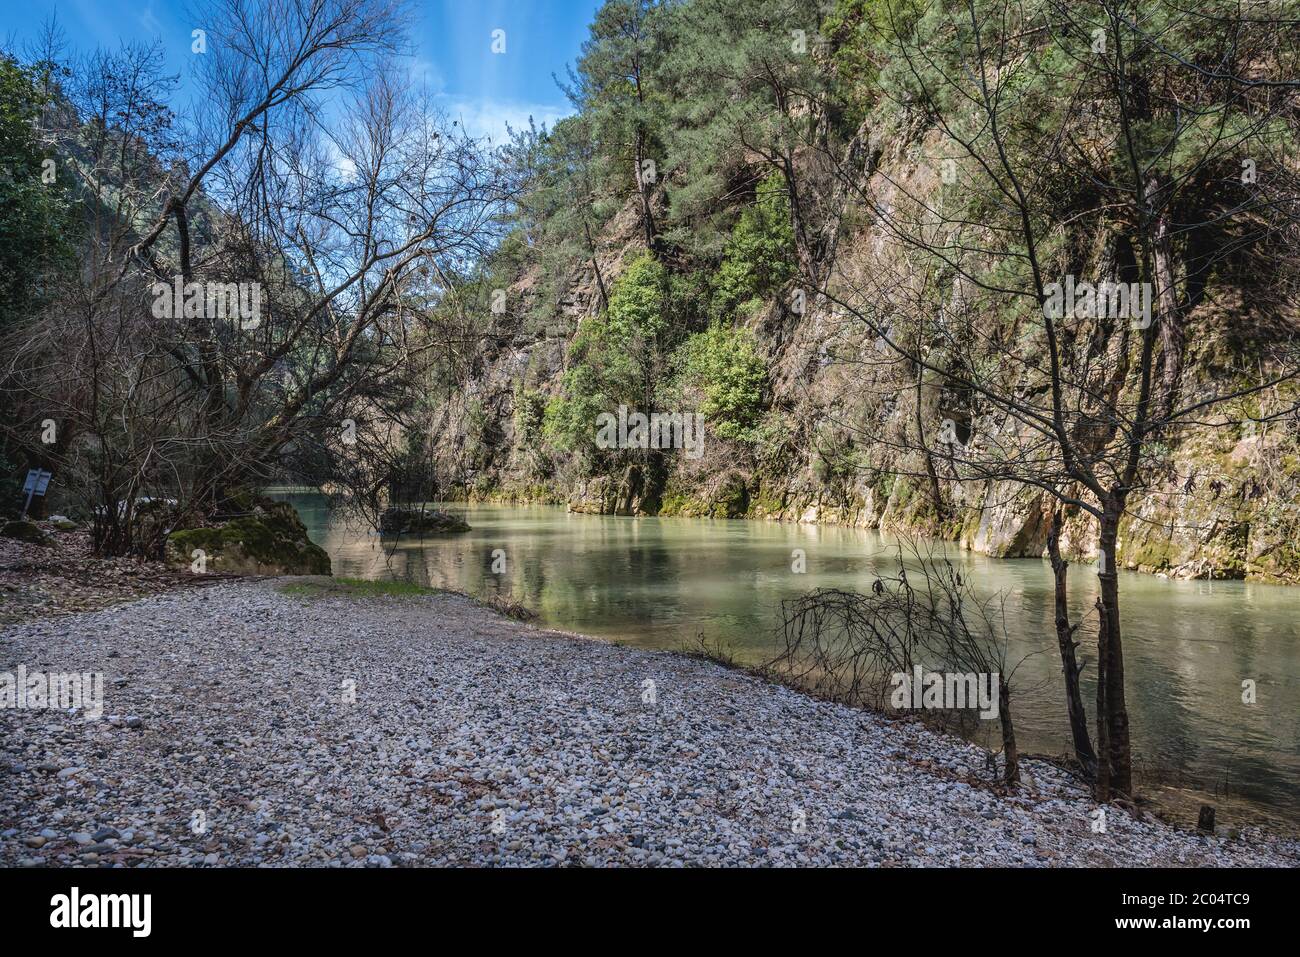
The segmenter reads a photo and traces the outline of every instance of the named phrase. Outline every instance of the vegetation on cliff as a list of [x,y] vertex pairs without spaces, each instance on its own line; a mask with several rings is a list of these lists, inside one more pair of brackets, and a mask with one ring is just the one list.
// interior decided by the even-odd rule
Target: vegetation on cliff
[[[1095,561],[1100,551],[1098,518],[1082,508],[1077,476],[1045,463],[1059,436],[1024,413],[1048,410],[1055,360],[1064,427],[1080,461],[1122,463],[1135,447],[1141,461],[1120,516],[1120,564],[1173,575],[1300,580],[1285,542],[1296,491],[1295,345],[1296,123],[1287,92],[1295,58],[1281,19],[1243,19],[1226,3],[1193,14],[1163,3],[1136,24],[1122,2],[1083,13],[1055,1],[1016,6],[845,0],[835,3],[693,1],[677,4],[616,0],[603,6],[570,83],[577,113],[552,129],[521,132],[508,154],[520,186],[513,233],[494,262],[508,308],[490,324],[511,341],[466,361],[457,382],[508,418],[490,443],[441,442],[443,472],[473,472],[468,494],[561,499],[587,510],[623,501],[590,491],[637,482],[629,511],[732,515],[738,496],[751,516],[916,528],[956,539],[976,550],[1009,557],[1045,554],[1057,494],[1064,554]],[[705,462],[645,449],[594,450],[595,416],[618,407],[701,411],[709,423]],[[1155,294],[1146,316],[1090,315],[1083,301],[1045,338],[1042,306],[1065,279]],[[522,429],[518,396],[547,408],[543,428]]]

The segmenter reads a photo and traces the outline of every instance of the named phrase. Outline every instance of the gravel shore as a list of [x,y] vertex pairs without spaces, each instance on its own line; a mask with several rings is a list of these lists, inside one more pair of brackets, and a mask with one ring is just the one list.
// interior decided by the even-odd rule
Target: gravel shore
[[1007,797],[990,784],[986,751],[924,728],[836,705],[682,654],[644,651],[521,625],[458,595],[297,597],[280,593],[275,582],[241,582],[177,591],[94,612],[16,625],[0,633],[0,671],[104,672],[104,718],[53,710],[0,710],[0,865],[113,866],[721,865],[996,866],[1298,865],[1300,844],[1256,834],[1233,840],[1195,835],[1110,807],[1100,834],[1092,801],[1063,772],[1043,762],[1025,762],[1030,785]]

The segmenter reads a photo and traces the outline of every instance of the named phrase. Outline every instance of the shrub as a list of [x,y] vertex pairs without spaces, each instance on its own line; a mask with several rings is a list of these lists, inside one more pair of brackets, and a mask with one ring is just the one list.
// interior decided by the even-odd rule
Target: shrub
[[757,442],[759,424],[763,414],[763,394],[766,381],[766,364],[755,350],[752,337],[747,331],[714,323],[705,331],[691,336],[678,353],[678,387],[681,392],[696,392],[702,396],[700,409],[710,430],[719,437],[749,443]]
[[716,318],[729,318],[738,311],[750,311],[762,299],[780,287],[794,275],[793,249],[794,239],[788,199],[780,175],[774,172],[759,184],[756,203],[743,211],[728,242],[714,284],[713,308]]

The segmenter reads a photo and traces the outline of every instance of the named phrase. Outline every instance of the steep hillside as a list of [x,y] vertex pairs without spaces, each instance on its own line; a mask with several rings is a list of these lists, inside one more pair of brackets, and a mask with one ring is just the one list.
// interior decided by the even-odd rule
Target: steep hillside
[[[1027,102],[989,110],[1018,132],[986,148],[955,133],[943,99],[916,76],[891,76],[911,44],[969,41],[958,25],[910,23],[893,36],[872,19],[890,4],[841,1],[808,49],[783,43],[800,19],[782,21],[783,4],[706,40],[675,21],[725,16],[723,0],[695,0],[681,8],[615,1],[602,9],[579,69],[579,115],[516,145],[529,197],[491,273],[507,304],[434,422],[439,457],[458,490],[471,497],[565,503],[576,511],[733,517],[919,530],[996,557],[1042,556],[1057,499],[1066,499],[1062,545],[1068,558],[1097,559],[1097,522],[1070,502],[1072,481],[1041,465],[1033,428],[1004,395],[1046,403],[1050,347],[1064,356],[1078,398],[1069,437],[1105,466],[1142,401],[1185,407],[1141,435],[1142,475],[1127,498],[1118,547],[1122,566],[1170,576],[1300,582],[1300,460],[1292,363],[1297,330],[1294,262],[1278,258],[1295,232],[1294,151],[1271,173],[1276,191],[1237,198],[1234,176],[1251,129],[1229,147],[1188,146],[1186,129],[1163,133],[1161,109],[1143,105],[1154,154],[1201,150],[1129,221],[1084,173],[1035,154],[1038,140],[1072,124],[1101,169],[1123,152],[1107,111],[1124,117],[1130,101],[1109,102],[1101,81],[1088,109],[1041,116],[1031,92],[1071,80],[1071,69],[1036,66],[1019,83]],[[1081,314],[1044,341],[1026,274],[1019,223],[998,195],[1017,169],[999,151],[1022,150],[1023,177],[1044,176],[1024,205],[1054,275],[1155,279],[1155,327]],[[600,447],[598,415],[632,410],[701,413],[706,424],[704,450]],[[1234,109],[1163,63],[1142,66],[1210,111]],[[1294,136],[1295,102],[1271,103],[1268,138],[1273,146]],[[1149,341],[1156,398],[1144,401],[1136,362]],[[635,50],[617,26],[631,19],[662,39]],[[1017,59],[1004,51],[1003,76],[1057,51],[1038,44]],[[630,63],[639,71],[635,98],[623,84]],[[772,75],[751,83],[746,71],[761,63]],[[1009,448],[1021,457],[1005,467],[990,467]],[[1161,239],[1161,215],[1180,239]]]

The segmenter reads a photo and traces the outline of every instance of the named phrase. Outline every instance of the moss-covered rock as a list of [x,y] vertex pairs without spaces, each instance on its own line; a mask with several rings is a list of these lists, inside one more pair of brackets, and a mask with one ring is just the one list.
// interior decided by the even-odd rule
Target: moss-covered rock
[[380,521],[380,532],[384,535],[418,535],[465,532],[470,530],[470,526],[460,518],[447,512],[406,508],[390,507],[383,512]]
[[166,558],[168,564],[190,566],[200,557],[204,571],[211,573],[273,575],[331,575],[331,560],[324,550],[310,541],[305,527],[290,503],[256,499],[250,513],[210,526],[176,530],[167,537]]
[[0,529],[0,537],[10,538],[32,544],[47,544],[49,538],[40,527],[33,522],[20,520],[6,522]]

